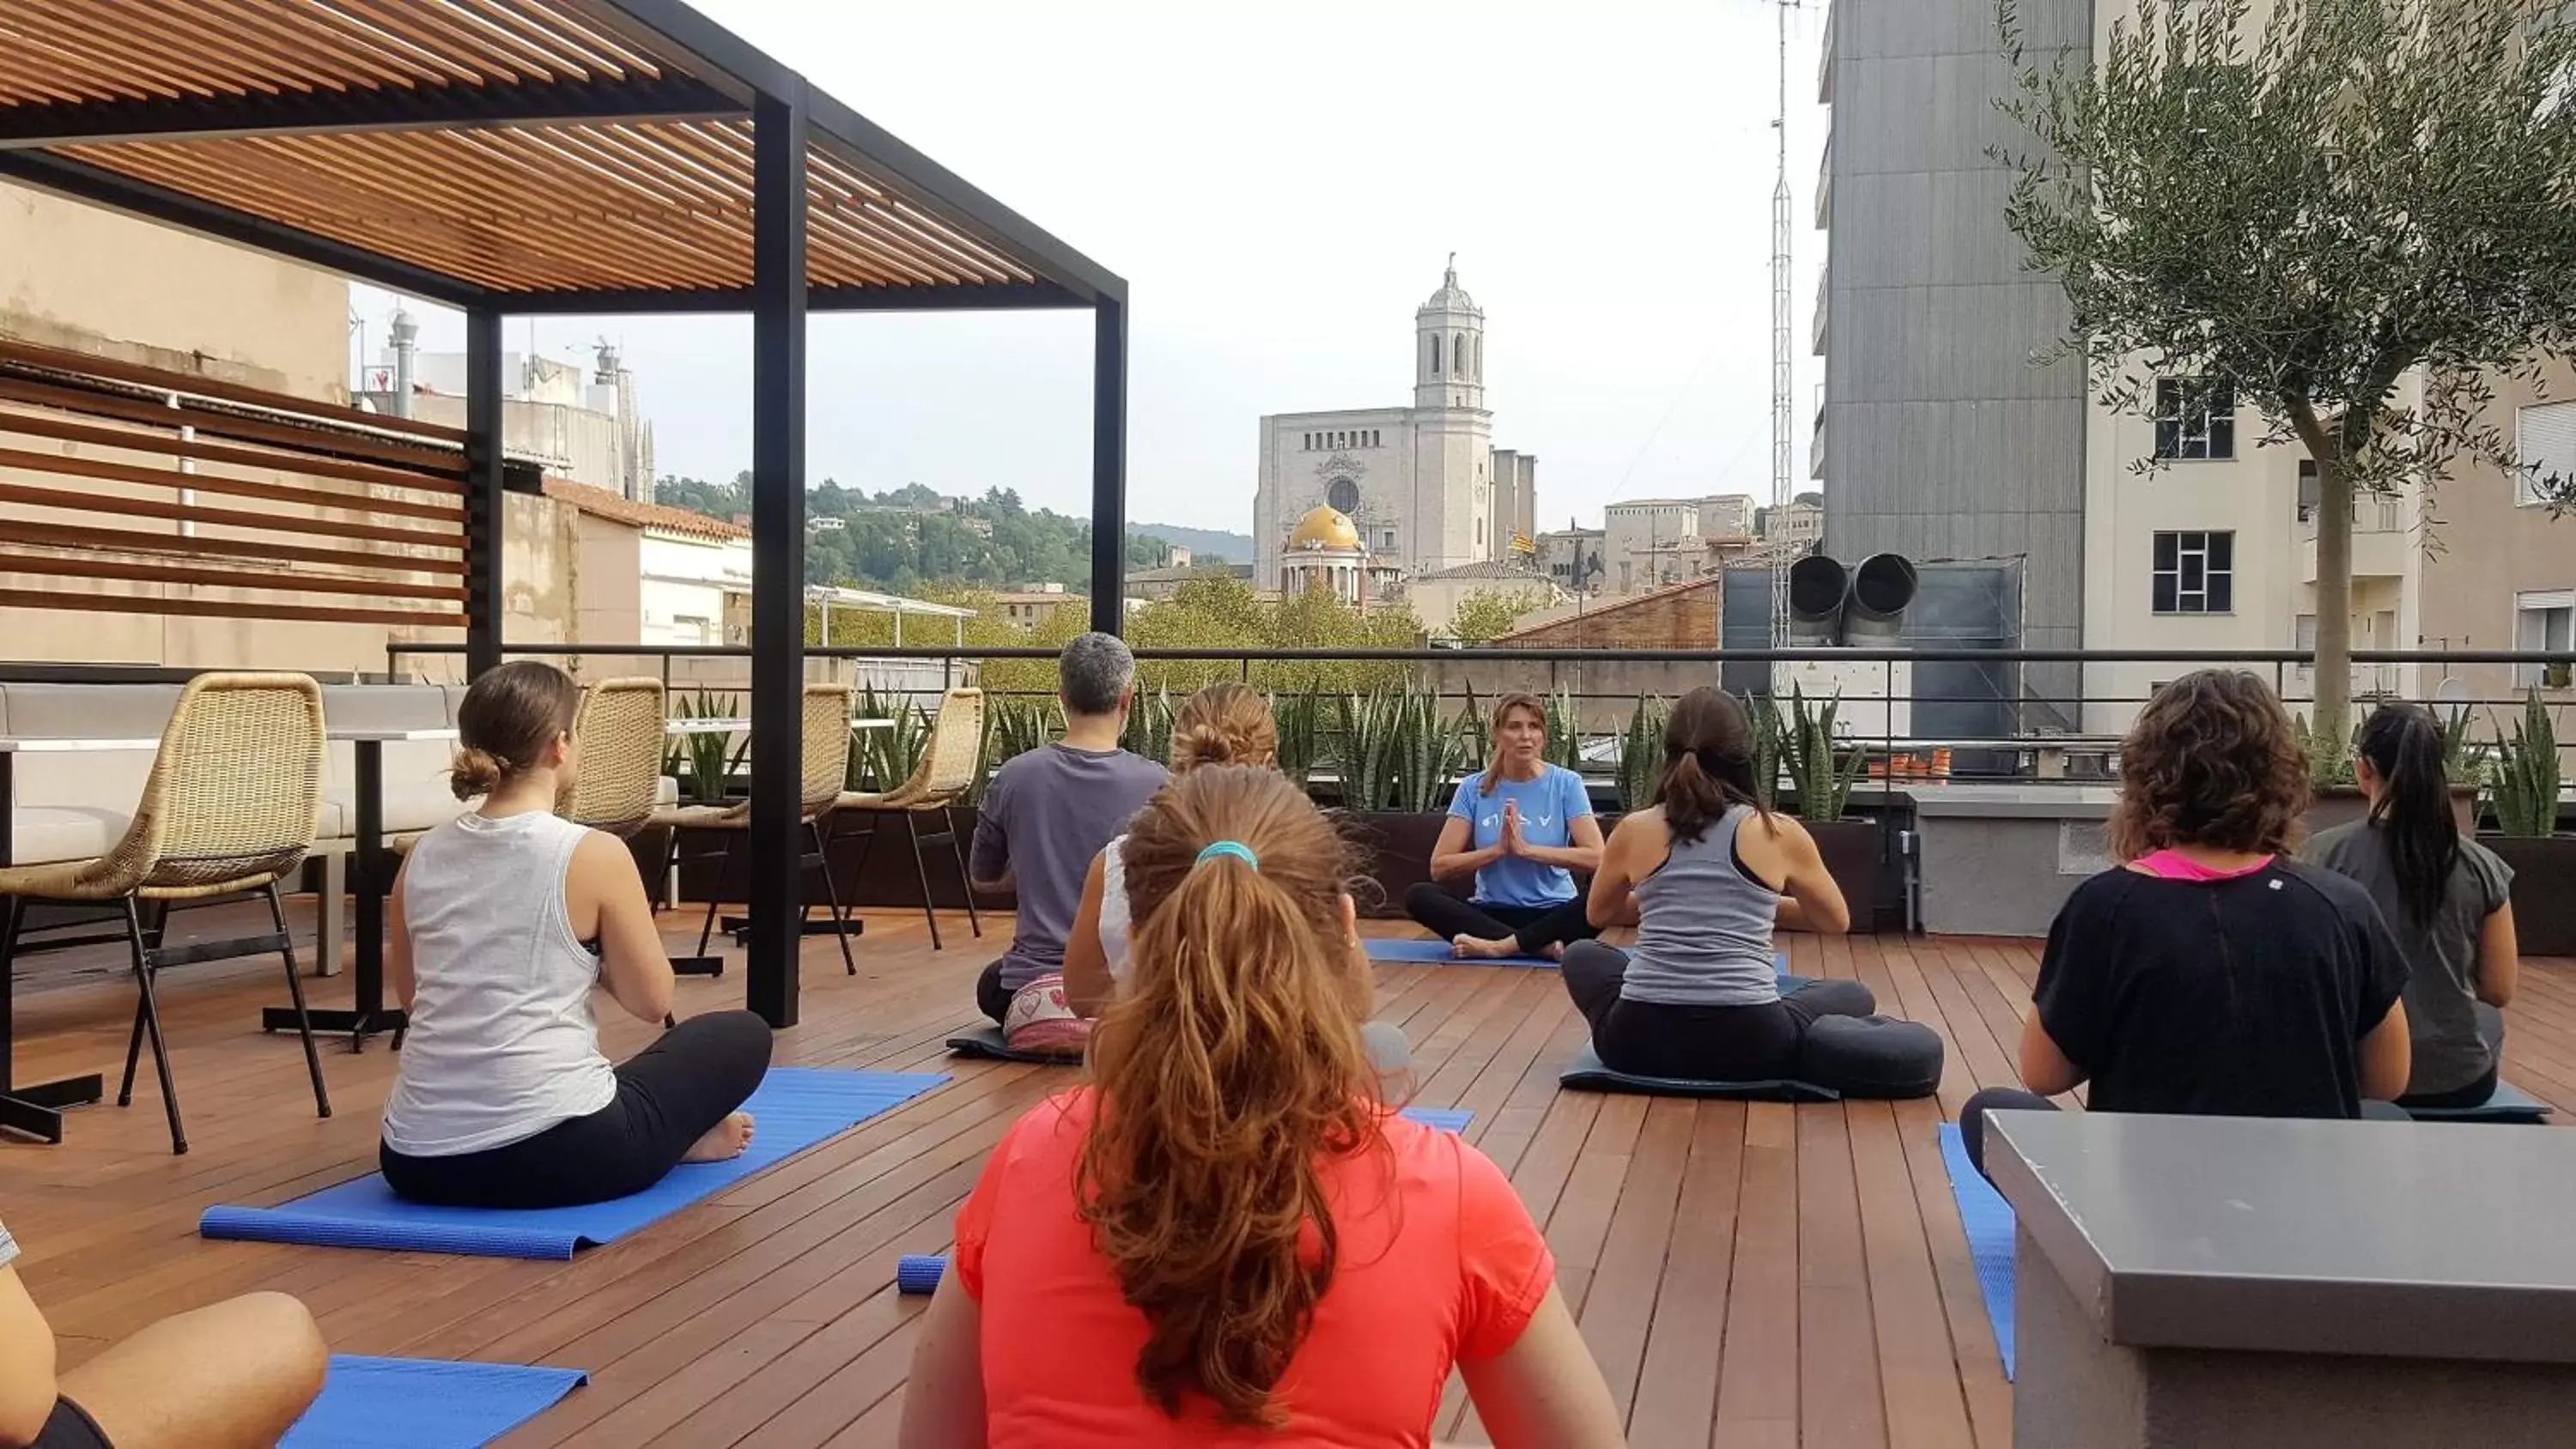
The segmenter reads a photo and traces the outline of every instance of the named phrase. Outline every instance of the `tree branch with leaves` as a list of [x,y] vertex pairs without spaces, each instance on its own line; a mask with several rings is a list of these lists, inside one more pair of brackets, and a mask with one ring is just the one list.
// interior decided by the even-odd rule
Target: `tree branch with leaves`
[[[2437,490],[2463,458],[2527,472],[2490,418],[2498,376],[2538,383],[2540,361],[2567,348],[2576,320],[2576,31],[2568,0],[2278,0],[2258,26],[2246,0],[2143,0],[2090,64],[2037,65],[2026,56],[2018,0],[1999,0],[1998,23],[2017,86],[1997,104],[2036,144],[1991,154],[2017,174],[2005,216],[2036,269],[2056,275],[2070,304],[2070,334],[2057,351],[2082,358],[2092,391],[2107,407],[2142,413],[2164,378],[2225,389],[2264,420],[2264,444],[2303,447],[2317,471],[2317,727],[2340,737],[2350,710],[2351,517],[2355,494],[2419,489],[2429,545]],[[2534,479],[2554,512],[2576,504],[2576,485],[2557,476]]]

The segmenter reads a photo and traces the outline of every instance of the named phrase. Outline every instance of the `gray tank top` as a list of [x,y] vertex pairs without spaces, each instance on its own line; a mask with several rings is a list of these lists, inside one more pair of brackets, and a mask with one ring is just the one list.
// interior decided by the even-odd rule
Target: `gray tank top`
[[1635,885],[1641,920],[1621,990],[1622,998],[1664,1004],[1714,1006],[1762,1005],[1779,999],[1774,960],[1774,930],[1779,894],[1737,868],[1733,851],[1740,827],[1753,812],[1750,806],[1733,806],[1695,842],[1674,841],[1665,864]]

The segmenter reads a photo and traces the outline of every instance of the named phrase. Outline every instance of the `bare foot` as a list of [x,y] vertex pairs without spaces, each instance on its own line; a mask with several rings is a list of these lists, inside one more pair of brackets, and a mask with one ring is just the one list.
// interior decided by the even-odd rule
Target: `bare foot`
[[716,1162],[730,1160],[742,1154],[750,1144],[754,1130],[754,1120],[748,1112],[736,1111],[702,1136],[684,1155],[683,1162]]
[[1508,937],[1486,939],[1462,934],[1452,939],[1453,951],[1458,958],[1475,959],[1493,959],[1520,955],[1520,949],[1516,938]]
[[1551,961],[1562,963],[1565,955],[1565,946],[1561,943],[1549,943],[1539,954]]

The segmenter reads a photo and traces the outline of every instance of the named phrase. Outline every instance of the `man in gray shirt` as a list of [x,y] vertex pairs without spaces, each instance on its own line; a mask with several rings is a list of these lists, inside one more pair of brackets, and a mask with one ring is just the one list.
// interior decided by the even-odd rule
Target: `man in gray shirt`
[[1133,698],[1135,663],[1129,648],[1115,636],[1094,632],[1076,637],[1061,651],[1059,696],[1067,726],[1060,742],[1014,757],[997,771],[983,796],[969,871],[978,891],[1016,893],[1018,918],[1014,944],[977,982],[978,1006],[998,1023],[1006,1018],[1012,995],[1033,980],[1062,972],[1065,945],[1092,860],[1166,782],[1166,767],[1118,748]]

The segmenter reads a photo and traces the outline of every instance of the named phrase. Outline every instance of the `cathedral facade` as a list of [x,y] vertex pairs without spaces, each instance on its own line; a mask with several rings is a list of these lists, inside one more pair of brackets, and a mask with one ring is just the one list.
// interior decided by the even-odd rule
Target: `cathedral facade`
[[1510,559],[1534,531],[1536,458],[1492,446],[1493,422],[1484,394],[1485,315],[1459,286],[1453,259],[1442,286],[1416,313],[1414,350],[1415,390],[1412,406],[1263,416],[1253,532],[1259,549],[1256,577],[1264,587],[1283,587],[1291,533],[1318,507],[1347,516],[1378,577],[1399,593],[1404,580],[1475,562]]

